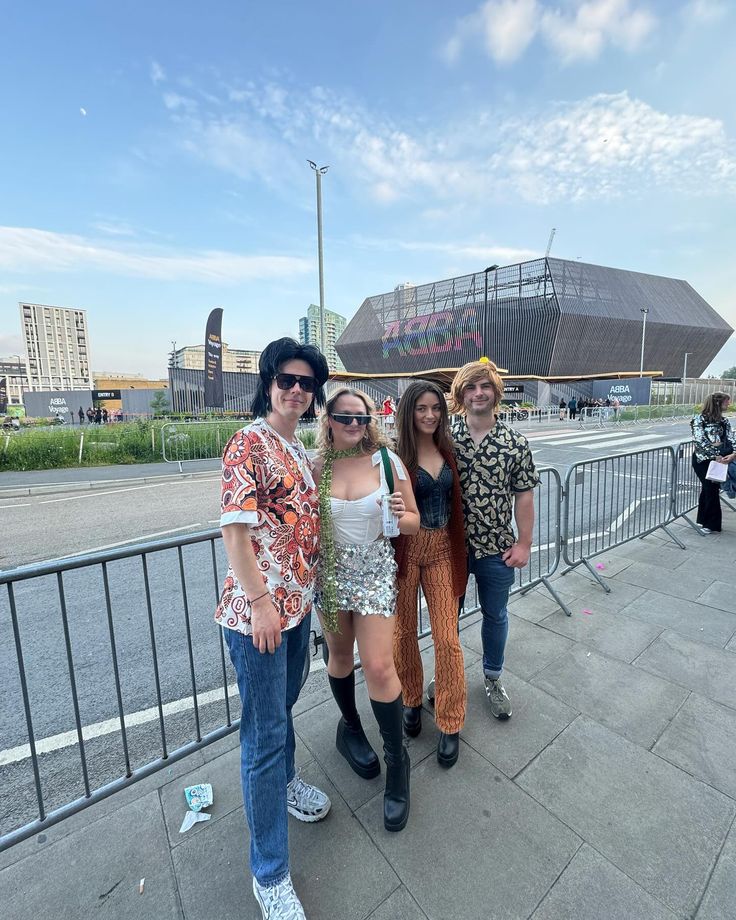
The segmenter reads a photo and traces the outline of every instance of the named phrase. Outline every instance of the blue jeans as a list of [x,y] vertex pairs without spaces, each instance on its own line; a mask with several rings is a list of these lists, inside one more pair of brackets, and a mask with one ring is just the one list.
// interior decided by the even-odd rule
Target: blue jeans
[[237,678],[242,707],[240,727],[241,755],[241,778],[245,812],[250,832],[250,870],[262,886],[276,885],[289,873],[289,863],[286,786],[295,774],[295,738],[292,719],[292,708],[299,695],[304,662],[308,646],[310,619],[308,615],[298,626],[282,633],[282,643],[274,654],[260,653],[254,646],[251,637],[227,628],[223,630]]
[[506,565],[500,554],[476,558],[471,553],[468,559],[468,571],[475,576],[483,618],[481,629],[481,637],[483,649],[483,669],[486,676],[493,678],[499,678],[503,669],[505,647],[508,634],[508,614],[507,605],[510,591],[516,576],[516,570]]

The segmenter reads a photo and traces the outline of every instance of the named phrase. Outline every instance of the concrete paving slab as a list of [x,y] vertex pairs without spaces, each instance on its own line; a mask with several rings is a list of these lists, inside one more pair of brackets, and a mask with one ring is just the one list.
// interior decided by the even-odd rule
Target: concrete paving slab
[[578,645],[566,655],[552,663],[532,679],[532,683],[576,710],[585,714],[626,738],[648,749],[660,735],[687,697],[687,690],[672,683],[652,676],[624,662],[604,656]]
[[467,718],[461,737],[467,744],[509,777],[513,777],[542,750],[578,715],[576,711],[509,672],[505,672],[503,682],[512,701],[513,711],[511,719],[503,721],[494,718],[490,711],[483,684],[479,680],[469,683]]
[[688,578],[692,575],[697,575],[716,580],[722,581],[727,580],[726,574],[732,562],[726,562],[720,554],[714,554],[703,547],[699,553],[688,549],[685,560],[678,570],[678,577]]
[[712,876],[696,916],[696,920],[732,920],[736,915],[736,824],[731,829]]
[[[517,676],[527,680],[547,664],[567,651],[572,647],[572,642],[552,632],[509,613],[509,635],[506,648],[505,666]],[[464,635],[460,638],[464,646],[482,655],[482,644],[479,630],[474,634]]]
[[585,717],[578,718],[517,778],[516,783],[552,812],[629,877],[676,913],[693,915],[736,811],[736,806],[730,799],[691,777],[647,751]]
[[[196,835],[204,832],[205,828],[221,819],[235,809],[242,809],[243,804],[240,774],[240,744],[214,759],[209,760],[194,770],[161,788],[160,795],[168,835],[171,848]],[[184,788],[198,783],[210,783],[213,788],[213,804],[207,811],[211,816],[209,822],[199,822],[183,834],[178,832],[187,810]],[[302,741],[297,737],[295,760],[297,769],[302,769],[314,759]]]
[[419,907],[404,886],[401,886],[384,901],[377,910],[370,914],[367,920],[427,920],[427,916]]
[[[536,624],[554,612],[563,612],[556,600],[548,593],[534,590],[524,595],[518,595],[510,600],[508,609],[516,616]],[[569,606],[574,599],[571,593],[560,591],[560,595]]]
[[692,693],[653,748],[653,752],[736,800],[736,710],[719,705],[697,694]]
[[360,809],[357,815],[429,920],[495,920],[526,920],[578,848],[579,838],[466,745],[457,768],[446,771],[429,757],[412,772],[412,809],[407,827],[399,834],[389,834],[383,829],[382,801],[376,797]]
[[[573,600],[569,606],[574,613],[581,613],[583,609],[601,610],[612,613],[617,613],[625,606],[643,593],[645,588],[618,580],[610,582],[611,592],[607,593],[589,576],[583,576],[576,573],[570,573],[565,579],[573,578],[579,587]],[[565,580],[560,583],[564,586]]]
[[582,610],[574,609],[571,618],[559,613],[550,615],[541,622],[544,627],[610,656],[630,663],[663,631],[661,627],[650,625],[598,607],[595,603],[597,599],[587,602],[593,605],[582,608],[591,612],[583,614]]
[[675,578],[670,571],[653,564],[635,562],[621,572],[618,578],[624,582],[660,592],[665,595],[693,600],[697,600],[709,586],[712,582],[707,577],[692,575],[686,579]]
[[666,630],[634,661],[635,666],[684,686],[716,702],[736,709],[736,656],[732,651],[719,649],[684,637],[674,631]]
[[726,571],[721,571],[721,580],[712,582],[709,586],[698,598],[698,603],[707,605],[721,611],[729,611],[736,614],[736,599],[733,584],[728,584],[724,581],[728,574]]
[[[356,809],[371,798],[382,793],[385,785],[382,744],[376,721],[365,689],[356,693],[356,704],[368,739],[381,760],[381,774],[374,779],[366,780],[356,775],[335,747],[336,728],[339,720],[339,712],[334,701],[330,701],[298,717],[295,721],[295,730],[320,765],[326,772],[352,810]],[[435,751],[439,735],[432,718],[427,714],[423,721],[423,728],[419,737],[406,740],[412,763],[416,764]]]
[[694,640],[723,648],[736,632],[736,614],[730,613],[688,600],[665,595],[655,591],[646,591],[621,611],[627,616],[665,628],[671,629]]
[[674,920],[678,916],[654,898],[611,863],[585,843],[529,920],[590,920],[594,917],[609,920],[644,920]]
[[[195,767],[203,762],[203,755],[200,751],[161,769],[161,770],[60,822],[0,853],[0,869],[33,855],[57,843],[64,838],[96,822],[107,818],[114,812],[129,804],[139,800],[149,793],[156,790],[164,783],[185,775]],[[2,777],[8,788],[15,788],[13,777],[4,769]]]
[[667,569],[671,571],[678,570],[687,563],[689,556],[689,549],[684,550],[669,540],[664,543],[659,540],[653,541],[648,537],[643,540],[636,540],[626,543],[612,551],[614,556],[621,556],[636,562],[650,563]]
[[[323,772],[312,765],[304,778],[322,787],[332,799],[331,813],[322,821],[311,825],[289,819],[289,828],[292,878],[308,917],[324,920],[364,920],[400,885],[396,875],[351,813]],[[173,858],[185,919],[193,920],[214,916],[219,920],[260,920],[261,913],[252,893],[252,880],[248,864],[249,835],[242,809],[230,813],[206,833],[192,838],[173,851]]]
[[[78,830],[32,856],[3,870],[0,874],[4,910],[12,910],[12,920],[36,920],[50,916],[77,920],[100,916],[130,920],[173,920],[181,915],[162,813],[157,792],[152,792],[119,809],[102,820]],[[139,894],[140,878],[145,878],[144,893]]]

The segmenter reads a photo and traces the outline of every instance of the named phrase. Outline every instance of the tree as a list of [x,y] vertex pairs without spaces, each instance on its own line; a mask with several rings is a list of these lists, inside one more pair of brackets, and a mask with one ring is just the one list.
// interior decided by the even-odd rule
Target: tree
[[722,372],[721,377],[723,379],[736,379],[736,365]]
[[168,399],[166,393],[163,389],[159,389],[154,395],[150,401],[149,406],[150,411],[154,416],[167,414],[170,410]]

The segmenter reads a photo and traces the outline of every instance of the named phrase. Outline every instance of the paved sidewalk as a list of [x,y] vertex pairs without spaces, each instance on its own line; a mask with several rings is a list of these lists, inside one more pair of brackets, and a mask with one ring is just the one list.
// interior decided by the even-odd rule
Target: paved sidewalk
[[[420,737],[411,740],[412,810],[408,828],[396,835],[382,830],[382,782],[359,780],[334,750],[337,712],[327,690],[302,701],[296,721],[299,763],[306,777],[327,789],[334,804],[329,818],[317,825],[290,824],[294,880],[311,920],[517,920],[659,920],[696,917],[700,920],[732,920],[736,915],[736,723],[736,517],[726,513],[724,534],[702,538],[686,525],[674,525],[689,548],[684,552],[659,535],[631,543],[596,560],[612,589],[608,595],[579,571],[555,580],[574,615],[568,619],[542,590],[513,601],[505,682],[514,705],[513,719],[503,724],[490,717],[479,674],[480,640],[477,620],[463,624],[470,705],[458,764],[448,772],[434,758],[437,734],[429,711]],[[237,738],[233,736],[0,855],[0,891],[4,916],[17,920],[59,918],[259,920],[246,863],[247,839],[239,786]],[[183,787],[199,780],[213,783],[215,800],[210,821],[178,834],[185,809]],[[379,739],[364,691],[358,694],[369,735],[377,747]],[[423,652],[431,674],[431,647]]]

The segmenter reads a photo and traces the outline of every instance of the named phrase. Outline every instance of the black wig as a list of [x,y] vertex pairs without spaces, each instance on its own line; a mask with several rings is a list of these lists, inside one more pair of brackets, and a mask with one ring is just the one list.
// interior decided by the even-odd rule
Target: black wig
[[325,407],[325,396],[323,387],[329,376],[329,368],[324,356],[315,345],[298,343],[294,338],[284,337],[269,343],[263,351],[259,361],[259,380],[251,406],[251,412],[254,418],[266,416],[271,410],[270,391],[272,382],[285,363],[294,360],[301,360],[307,363],[313,371],[317,384],[312,402],[302,418],[307,420],[316,418],[316,407]]

